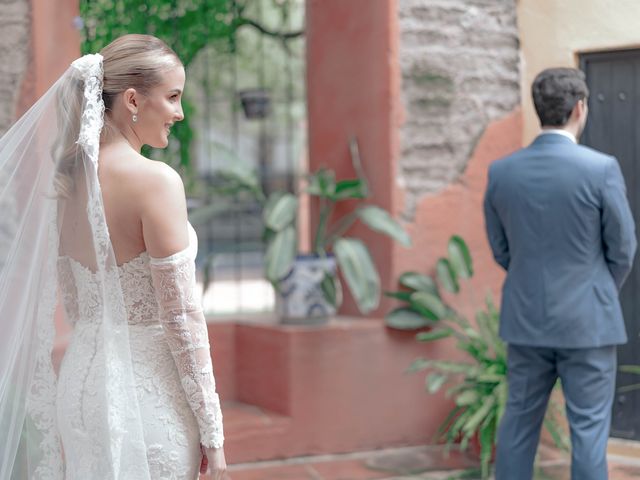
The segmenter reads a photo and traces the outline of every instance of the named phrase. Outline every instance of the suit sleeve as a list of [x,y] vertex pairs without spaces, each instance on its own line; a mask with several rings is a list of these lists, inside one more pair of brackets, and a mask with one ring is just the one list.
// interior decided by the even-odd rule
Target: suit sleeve
[[626,195],[626,190],[624,180],[616,158],[612,158],[605,171],[602,193],[602,237],[605,260],[619,290],[621,288],[632,267],[637,245],[635,233],[635,225]]
[[508,270],[510,261],[510,255],[508,242],[502,222],[493,203],[493,195],[495,187],[493,179],[492,170],[490,167],[487,190],[485,194],[484,205],[485,225],[489,243],[492,250],[495,261],[506,270]]

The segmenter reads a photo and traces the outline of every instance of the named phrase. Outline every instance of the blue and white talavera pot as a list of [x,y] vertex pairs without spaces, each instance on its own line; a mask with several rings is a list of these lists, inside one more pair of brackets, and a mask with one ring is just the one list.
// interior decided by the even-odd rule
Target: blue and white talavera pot
[[331,255],[322,258],[316,255],[298,255],[289,274],[280,281],[277,308],[283,323],[317,323],[326,321],[337,312],[335,307],[327,301],[322,290],[321,285],[326,273],[335,276],[337,271],[335,257]]

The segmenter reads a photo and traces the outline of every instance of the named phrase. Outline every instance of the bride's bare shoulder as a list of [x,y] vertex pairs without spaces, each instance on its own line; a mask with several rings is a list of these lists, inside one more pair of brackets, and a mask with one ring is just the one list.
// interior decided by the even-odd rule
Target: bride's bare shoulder
[[136,170],[134,174],[137,185],[137,196],[143,205],[140,206],[156,209],[161,209],[165,208],[174,211],[176,207],[180,209],[186,208],[186,204],[184,186],[180,175],[170,166],[162,162],[146,159],[138,163]]

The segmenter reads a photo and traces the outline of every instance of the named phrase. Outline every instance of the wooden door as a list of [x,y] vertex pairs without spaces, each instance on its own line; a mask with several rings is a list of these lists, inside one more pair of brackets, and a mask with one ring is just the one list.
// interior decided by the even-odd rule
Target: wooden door
[[[581,143],[615,156],[619,162],[626,182],[627,192],[636,225],[640,226],[640,176],[640,50],[629,50],[581,55],[581,68],[586,74],[590,92],[588,121]],[[611,436],[640,440],[640,389],[625,391],[625,387],[640,383],[640,376],[618,372],[614,402]],[[629,341],[618,349],[618,364],[640,364],[640,263],[637,256],[635,265],[621,292],[621,300]]]

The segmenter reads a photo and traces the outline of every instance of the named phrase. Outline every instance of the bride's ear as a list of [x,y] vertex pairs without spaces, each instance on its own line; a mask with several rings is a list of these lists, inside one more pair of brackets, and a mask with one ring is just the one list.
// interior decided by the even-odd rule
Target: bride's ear
[[140,100],[140,96],[138,92],[133,88],[128,88],[123,94],[123,102],[125,107],[129,112],[129,113],[133,115],[138,113],[139,104]]

